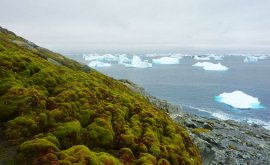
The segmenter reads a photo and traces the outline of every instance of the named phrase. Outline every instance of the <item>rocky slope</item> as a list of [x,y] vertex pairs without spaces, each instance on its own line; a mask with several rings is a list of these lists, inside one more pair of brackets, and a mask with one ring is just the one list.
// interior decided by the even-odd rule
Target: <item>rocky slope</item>
[[128,80],[118,80],[134,91],[139,94],[148,99],[150,103],[160,109],[161,109],[170,114],[170,115],[174,120],[182,125],[184,125],[193,142],[198,146],[201,157],[204,165],[270,165],[270,131],[265,129],[266,128],[256,125],[250,125],[230,120],[223,121],[209,118],[205,118],[201,117],[182,111],[180,107],[172,105],[166,101],[156,98],[145,92],[143,88],[136,84]]
[[63,165],[80,164],[95,165],[130,164],[140,165],[144,164],[175,165],[179,164],[192,165],[203,164],[198,149],[191,140],[186,130],[179,124],[173,121],[167,113],[151,105],[148,100],[137,94],[121,83],[94,70],[80,64],[61,55],[40,47],[28,41],[5,29],[0,27],[0,164],[39,165]]

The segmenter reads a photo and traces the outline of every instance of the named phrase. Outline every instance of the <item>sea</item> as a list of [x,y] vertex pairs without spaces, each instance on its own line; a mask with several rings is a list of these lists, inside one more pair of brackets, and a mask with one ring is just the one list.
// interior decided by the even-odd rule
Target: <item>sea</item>
[[[197,67],[191,66],[197,62],[203,62],[190,57],[184,57],[180,60],[180,64],[155,65],[154,63],[152,68],[145,69],[135,68],[126,68],[122,65],[119,65],[118,62],[105,62],[113,64],[111,67],[101,68],[95,68],[96,70],[116,79],[128,79],[141,86],[150,94],[158,98],[166,100],[172,104],[180,106],[185,111],[199,116],[219,119],[224,120],[234,120],[246,123],[262,125],[267,129],[270,129],[270,58],[261,60],[257,62],[244,62],[245,57],[241,56],[231,56],[225,55],[222,61],[216,60],[211,60],[206,62],[219,63],[229,68],[227,71],[211,71],[203,70],[202,67]],[[243,110],[234,108],[226,104],[216,101],[216,97],[225,92],[230,93],[235,91],[241,91],[253,97],[258,98],[261,107]],[[80,55],[65,55],[66,57],[88,65],[90,61],[84,60],[83,55],[79,54]],[[152,59],[162,58],[160,57],[147,57],[143,55],[140,55],[140,59],[152,62]],[[128,55],[128,58],[132,59],[132,55]]]

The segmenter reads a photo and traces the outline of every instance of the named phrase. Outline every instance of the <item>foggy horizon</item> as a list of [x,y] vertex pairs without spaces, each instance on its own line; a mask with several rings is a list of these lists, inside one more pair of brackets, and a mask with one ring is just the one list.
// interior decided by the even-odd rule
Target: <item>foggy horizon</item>
[[38,2],[33,0],[22,1],[18,0],[11,1],[5,0],[0,0],[0,26],[14,32],[15,34],[24,38],[40,46],[62,54],[103,53],[120,53],[135,54],[158,53],[208,54],[270,54],[270,23],[269,19],[270,11],[268,7],[270,6],[270,1],[264,0],[255,1],[249,0],[243,0],[235,1],[231,0],[223,1],[208,0],[202,1],[198,0],[184,1],[168,0],[170,1],[144,1],[140,0],[136,1],[126,1],[122,0],[112,1],[67,1],[61,0],[56,2],[51,0]]

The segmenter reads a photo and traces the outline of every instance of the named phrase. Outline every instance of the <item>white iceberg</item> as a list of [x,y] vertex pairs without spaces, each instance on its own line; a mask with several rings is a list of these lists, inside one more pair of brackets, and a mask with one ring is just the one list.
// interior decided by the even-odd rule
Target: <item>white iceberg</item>
[[208,62],[198,62],[195,64],[191,66],[194,66],[203,67],[214,63]]
[[229,69],[227,67],[222,65],[219,63],[217,64],[213,64],[207,65],[202,68],[205,70],[219,70],[221,71],[224,70],[222,71],[227,70]]
[[214,60],[224,60],[220,57],[222,56],[214,56]]
[[179,59],[177,58],[165,57],[163,57],[159,59],[153,59],[152,62],[154,64],[180,64]]
[[125,64],[125,67],[128,68],[148,68],[152,67],[152,64],[151,63],[143,62],[142,61],[140,57],[135,55],[134,54],[131,64]]
[[197,60],[210,60],[210,58],[208,57],[202,57],[194,56],[194,59]]
[[242,109],[248,109],[253,108],[253,105],[251,104],[260,104],[260,103],[257,98],[255,98],[240,91],[235,91],[231,93],[224,93],[219,95],[220,100],[219,101],[223,103],[227,104],[235,108]]
[[247,56],[244,60],[244,62],[257,62],[258,61],[257,57],[251,56]]
[[117,61],[119,60],[118,57],[114,56],[111,54],[105,54],[101,56],[102,55],[95,54],[91,54],[87,56],[83,56],[85,60],[92,61]]
[[145,62],[141,62],[138,66],[137,64],[137,68],[148,68],[152,67],[152,64],[150,63]]
[[104,60],[104,57],[99,55],[89,55],[91,56],[87,56],[83,59],[90,61],[100,61]]
[[112,65],[108,63],[104,63],[99,61],[93,61],[89,63],[89,66],[92,67],[107,67],[112,66]]
[[119,63],[120,61],[125,62],[130,62],[131,60],[132,59],[128,59],[126,56],[120,55],[119,58]]
[[182,56],[184,55],[180,54],[174,54],[169,57],[174,58],[182,59]]
[[159,56],[155,53],[153,54],[147,54],[144,56],[148,57],[152,57]]
[[131,65],[135,66],[139,65],[142,61],[140,57],[135,55],[134,55],[132,60]]
[[118,61],[118,57],[114,56],[111,54],[105,54],[104,56],[103,54],[104,61]]
[[191,66],[196,66],[203,67],[204,70],[212,70],[221,71],[228,70],[228,69],[227,67],[220,64],[221,63],[215,64],[208,62],[198,62],[195,64]]

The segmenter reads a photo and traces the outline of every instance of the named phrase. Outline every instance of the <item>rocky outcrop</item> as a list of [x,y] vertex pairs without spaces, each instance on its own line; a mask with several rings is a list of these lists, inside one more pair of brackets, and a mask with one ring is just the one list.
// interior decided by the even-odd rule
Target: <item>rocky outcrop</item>
[[[255,125],[251,125],[231,120],[216,120],[218,119],[200,117],[186,112],[183,112],[181,108],[176,111],[170,111],[167,109],[160,106],[163,101],[166,102],[166,107],[174,107],[166,101],[158,99],[145,92],[143,88],[136,84],[128,80],[119,80],[131,89],[144,97],[148,99],[151,104],[169,113],[173,120],[179,123],[185,127],[188,133],[192,140],[197,146],[203,161],[204,165],[270,165],[270,131],[261,126]],[[174,113],[178,111],[179,113]]]
[[24,42],[14,40],[10,39],[10,41],[16,44],[23,46],[28,49],[31,50],[38,50],[36,49],[32,46]]

